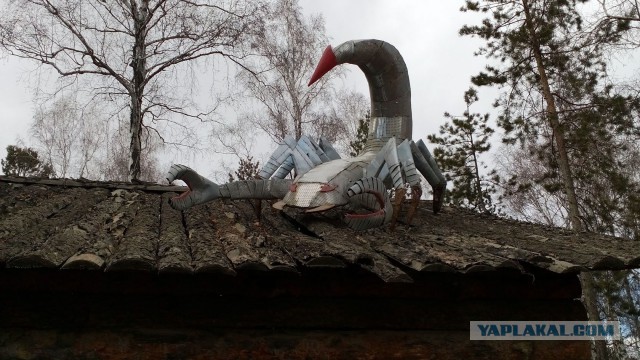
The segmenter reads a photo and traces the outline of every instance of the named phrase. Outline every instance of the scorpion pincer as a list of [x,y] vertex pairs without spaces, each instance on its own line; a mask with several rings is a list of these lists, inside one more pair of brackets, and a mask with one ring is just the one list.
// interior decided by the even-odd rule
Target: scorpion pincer
[[[371,39],[348,41],[334,48],[327,46],[310,81],[310,86],[337,65],[345,63],[357,65],[364,73],[368,82],[371,100],[371,115],[368,138],[363,150],[357,157],[342,159],[326,139],[314,140],[304,135],[298,140],[286,136],[259,173],[259,179],[231,182],[219,185],[201,176],[191,169],[182,165],[172,165],[167,177],[170,182],[176,179],[185,181],[190,190],[170,200],[171,207],[180,210],[219,198],[242,199],[282,199],[273,205],[277,209],[288,207],[302,208],[307,212],[321,212],[345,205],[344,219],[348,226],[356,230],[378,227],[390,223],[394,226],[406,194],[407,184],[411,189],[411,204],[407,214],[407,223],[411,222],[421,195],[420,172],[433,189],[433,210],[435,214],[440,210],[446,185],[446,181],[431,154],[422,140],[415,142],[411,140],[412,130],[411,94],[407,68],[402,57],[396,48],[384,41]],[[285,178],[295,169],[295,179]],[[390,199],[389,191],[394,190],[395,200]]]

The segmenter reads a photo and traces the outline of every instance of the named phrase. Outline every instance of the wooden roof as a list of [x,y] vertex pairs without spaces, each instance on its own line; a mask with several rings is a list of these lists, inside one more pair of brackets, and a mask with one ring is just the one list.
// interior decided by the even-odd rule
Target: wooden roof
[[212,273],[233,275],[245,269],[253,270],[298,272],[308,267],[319,268],[361,267],[388,282],[409,282],[418,274],[426,272],[473,272],[507,270],[523,271],[528,268],[539,268],[558,273],[574,273],[586,270],[640,268],[640,242],[585,232],[575,235],[561,229],[519,222],[475,213],[463,209],[445,208],[438,216],[432,213],[428,202],[422,203],[411,227],[400,226],[394,231],[379,229],[356,233],[330,218],[307,217],[300,222],[264,205],[259,223],[249,201],[217,201],[182,212],[170,209],[167,199],[186,189],[182,187],[68,180],[43,180],[0,176],[0,268],[51,268],[107,271],[128,270],[165,273]]

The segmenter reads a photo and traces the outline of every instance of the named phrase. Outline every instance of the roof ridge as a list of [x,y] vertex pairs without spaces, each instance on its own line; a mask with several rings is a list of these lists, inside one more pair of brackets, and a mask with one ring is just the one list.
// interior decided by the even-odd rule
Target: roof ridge
[[97,181],[85,179],[70,179],[66,178],[54,179],[31,177],[21,177],[4,175],[0,175],[0,182],[34,185],[60,186],[65,187],[100,188],[115,189],[138,190],[154,192],[183,192],[189,189],[185,186],[165,185],[154,183],[146,183],[148,182],[137,183],[117,181]]

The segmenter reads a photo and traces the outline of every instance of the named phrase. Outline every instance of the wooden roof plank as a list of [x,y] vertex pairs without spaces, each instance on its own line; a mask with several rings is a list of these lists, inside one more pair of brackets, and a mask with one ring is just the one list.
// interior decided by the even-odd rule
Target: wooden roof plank
[[155,271],[157,266],[156,256],[157,252],[159,230],[160,226],[160,203],[161,197],[157,195],[143,192],[136,192],[139,196],[136,198],[135,205],[130,208],[135,211],[127,215],[133,216],[125,227],[122,235],[117,242],[112,256],[108,259],[106,271],[130,270]]
[[219,240],[225,255],[237,271],[241,269],[248,270],[265,271],[270,270],[268,266],[262,262],[261,249],[255,246],[255,239],[257,235],[250,230],[251,225],[237,212],[238,208],[236,206],[227,204],[221,201],[215,206],[210,207],[212,220],[215,230],[214,235]]
[[42,200],[56,193],[58,189],[47,186],[36,184],[32,185],[8,183],[0,182],[0,221],[9,217],[15,213],[27,208],[31,207],[37,204],[39,199]]
[[[392,233],[382,229],[354,232],[335,222],[327,214],[303,219],[309,228],[284,219],[263,202],[262,217],[259,222],[248,201],[218,201],[181,213],[166,206],[166,199],[172,193],[184,191],[185,187],[170,187],[152,184],[106,183],[81,180],[46,180],[0,177],[0,266],[30,267],[99,268],[105,264],[112,270],[114,264],[130,269],[137,268],[170,272],[218,272],[233,275],[237,269],[296,271],[302,267],[344,267],[356,265],[373,272],[386,281],[407,280],[412,271],[450,271],[471,272],[505,268],[521,269],[520,262],[559,272],[640,267],[640,243],[593,233],[574,234],[564,230],[474,213],[464,209],[446,208],[438,215],[433,214],[424,202],[420,207],[413,226],[407,231],[400,227]],[[137,233],[138,224],[152,224]],[[228,212],[234,213],[233,218],[226,217]],[[99,197],[109,192],[106,200]],[[126,243],[131,234],[135,239]]]
[[[297,262],[277,244],[274,239],[284,231],[290,231],[291,227],[284,224],[277,210],[273,209],[268,201],[257,202],[249,200],[237,200],[235,201],[225,201],[226,207],[226,212],[233,212],[235,222],[231,225],[238,234],[243,238],[240,243],[245,250],[239,249],[232,253],[228,253],[237,245],[225,243],[225,247],[230,258],[243,252],[252,251],[261,265],[256,265],[258,270],[264,265],[268,270],[292,272],[298,273]],[[251,268],[251,263],[245,265],[239,265],[243,268]],[[256,205],[260,210],[260,216],[256,216]],[[232,219],[225,213],[226,219]]]
[[183,192],[189,189],[185,186],[164,185],[155,183],[136,183],[112,181],[105,182],[99,181],[95,181],[84,179],[48,179],[42,178],[20,177],[0,175],[0,183],[29,184],[33,184],[57,186],[61,186],[71,188],[75,187],[82,188],[94,188],[121,189],[133,191],[160,192]]
[[113,260],[114,255],[119,251],[119,243],[124,238],[126,229],[134,219],[137,211],[140,205],[139,198],[141,193],[119,189],[111,192],[111,199],[114,203],[115,208],[113,212],[110,212],[101,224],[96,224],[100,229],[89,238],[87,242],[80,247],[76,254],[89,254],[94,255],[104,260],[106,266],[109,266]]
[[[107,232],[108,226],[111,220],[121,209],[124,205],[124,195],[130,195],[130,193],[126,193],[115,191],[109,192],[105,189],[103,194],[105,197],[96,201],[97,203],[92,207],[75,222],[71,223],[60,232],[50,237],[42,247],[34,252],[36,254],[51,262],[54,266],[58,267],[64,264],[68,268],[72,268],[73,261],[83,261],[87,259],[81,257],[68,260],[76,255],[83,254],[86,249],[90,244],[99,242],[110,236]],[[104,265],[104,259],[98,255],[92,254],[93,265],[85,264],[81,266],[93,267],[97,264]],[[93,257],[100,258],[98,262]],[[80,262],[76,265],[80,266]],[[84,254],[88,256],[91,254]]]
[[[67,194],[61,193],[59,188],[49,189],[49,187],[39,186],[24,186],[20,185],[13,191],[8,192],[9,195],[0,199],[3,204],[3,212],[0,218],[0,262],[5,262],[10,258],[14,257],[25,251],[34,247],[34,244],[27,241],[24,237],[24,233],[30,230],[33,225],[40,223],[55,210],[62,206],[67,206],[69,198]],[[0,188],[9,188],[11,184],[6,184],[0,183]]]
[[463,240],[454,236],[444,237],[430,234],[419,227],[409,229],[398,229],[395,234],[384,234],[375,237],[373,248],[407,267],[420,272],[451,270],[466,272],[488,271],[506,268],[521,269],[517,263],[502,257],[485,253],[471,246],[465,246]]
[[267,244],[270,249],[274,249],[287,256],[292,266],[300,266],[312,268],[343,268],[347,265],[344,260],[327,251],[325,244],[322,238],[313,235],[309,232],[305,232],[298,228],[299,224],[295,223],[295,218],[288,214],[279,210],[275,210],[270,206],[263,206],[263,210],[261,214],[261,227],[266,230],[262,230],[267,236]]
[[322,239],[312,237],[293,230],[289,230],[281,233],[271,238],[273,246],[277,247],[287,254],[299,264],[306,267],[314,267],[341,268],[346,267],[346,263],[341,259],[333,254],[329,254],[326,250],[324,242]]
[[104,259],[94,254],[88,254],[82,253],[71,256],[62,266],[62,269],[83,270],[99,270],[103,268],[104,264]]
[[[340,259],[343,263],[357,265],[368,271],[372,272],[382,280],[386,282],[411,282],[414,280],[406,272],[396,266],[386,257],[377,252],[372,246],[366,233],[355,231],[347,227],[342,223],[339,224],[326,218],[309,217],[306,221],[306,224],[310,230],[322,237],[324,245],[320,258],[314,259],[306,264],[313,266],[321,260],[324,260],[327,264],[331,264],[331,260],[336,259]],[[382,232],[385,230],[378,229],[369,231],[372,233]]]
[[158,244],[158,271],[161,273],[193,273],[193,268],[191,262],[191,256],[183,221],[183,213],[171,208],[168,203],[169,198],[178,195],[175,193],[165,193],[161,195],[160,230]]
[[236,273],[230,261],[226,256],[222,245],[215,235],[215,230],[210,211],[209,206],[216,206],[215,203],[210,205],[198,205],[184,212],[186,227],[188,234],[188,240],[193,268],[196,273],[216,273],[234,276]]
[[[462,238],[471,246],[474,236],[489,239],[494,243],[522,251],[527,261],[540,266],[552,267],[558,271],[573,272],[583,269],[594,269],[594,265],[607,262],[615,264],[615,268],[620,268],[620,262],[624,263],[624,267],[629,268],[633,262],[637,260],[640,253],[640,242],[621,239],[600,234],[586,233],[574,235],[569,231],[562,229],[515,221],[488,215],[474,213],[468,210],[447,208],[439,215],[427,214],[421,215],[426,211],[421,207],[419,216],[425,216],[427,220],[423,222],[429,233],[446,237],[453,234]],[[619,260],[612,262],[612,258]]]
[[[53,196],[50,203],[45,202],[35,209],[33,223],[29,224],[22,222],[22,226],[30,226],[19,235],[22,242],[30,244],[30,247],[23,247],[23,251],[7,261],[7,266],[25,266],[26,259],[42,258],[43,262],[33,263],[34,267],[45,264],[49,267],[58,267],[76,250],[71,243],[68,244],[64,234],[71,232],[75,235],[84,231],[80,229],[74,229],[74,225],[97,204],[108,198],[109,192],[104,189],[78,189],[65,192],[67,199]],[[67,256],[55,252],[71,249]]]

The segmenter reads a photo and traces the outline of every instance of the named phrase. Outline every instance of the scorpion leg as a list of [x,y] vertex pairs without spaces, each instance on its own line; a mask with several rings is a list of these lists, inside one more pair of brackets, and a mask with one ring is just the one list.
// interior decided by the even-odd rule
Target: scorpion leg
[[435,161],[433,157],[422,140],[420,140],[416,143],[411,142],[411,148],[416,166],[432,187],[433,191],[433,209],[434,213],[438,213],[441,209],[445,188],[446,190],[446,181]]
[[331,159],[318,144],[313,139],[308,137],[309,136],[305,136],[301,137],[301,141],[304,141],[307,145],[308,146],[315,151],[315,153],[321,162],[322,163],[330,161]]
[[411,195],[411,202],[409,210],[407,212],[407,224],[410,225],[414,216],[415,216],[416,210],[420,202],[420,200],[422,193],[422,189],[420,185],[416,185],[418,186],[412,186],[411,189],[412,190]]
[[295,163],[292,155],[289,155],[282,163],[278,170],[273,174],[271,178],[284,179],[295,167]]
[[291,136],[285,139],[291,147],[293,151],[293,154],[297,175],[301,175],[307,172],[311,169],[324,162],[317,153],[313,143],[307,136],[302,136],[296,144],[295,141]]
[[[398,147],[398,154],[406,180],[411,188],[411,203],[407,212],[406,221],[407,225],[410,225],[417,208],[422,193],[420,185],[420,177],[416,168],[413,157],[409,140],[404,140]],[[405,196],[403,193],[401,198],[395,200],[402,202]],[[402,204],[398,205],[398,212],[400,211]],[[397,216],[395,212],[393,216]]]
[[392,209],[393,213],[391,219],[391,228],[393,229],[399,215],[404,197],[406,193],[404,186],[405,182],[398,154],[398,150],[395,138],[390,138],[389,140],[372,161],[366,170],[366,175],[376,177],[382,179],[390,178],[392,187],[395,189],[395,198]]
[[322,150],[328,157],[329,159],[333,160],[340,159],[341,157],[329,141],[324,138],[320,138],[319,142],[319,146]]
[[397,151],[395,138],[390,138],[389,140],[372,161],[366,170],[366,175],[370,177],[377,177],[385,180],[390,175],[391,185],[395,188],[400,188],[404,186],[404,182]]
[[318,144],[306,136],[301,137],[298,142],[291,136],[286,136],[283,141],[276,149],[259,173],[260,178],[268,179],[272,177],[281,179],[285,177],[295,168],[297,176],[301,175],[318,165],[331,160],[331,159]]
[[[277,178],[284,178],[292,169],[294,164],[291,158],[291,151],[290,146],[286,143],[281,143],[279,145],[259,172],[260,178],[267,179],[271,177],[275,172],[280,173],[282,167],[290,166],[288,170],[285,174]],[[290,165],[287,161],[290,159]]]
[[[339,157],[331,145],[323,139],[319,145],[309,137],[303,136],[296,142],[292,136],[286,136],[283,141],[274,152],[268,161],[259,173],[259,178],[283,179],[295,169],[297,176],[301,176],[315,167],[325,162],[331,161],[333,157]],[[276,209],[282,210],[286,202],[280,201],[272,205]],[[259,205],[255,208],[259,208]]]

